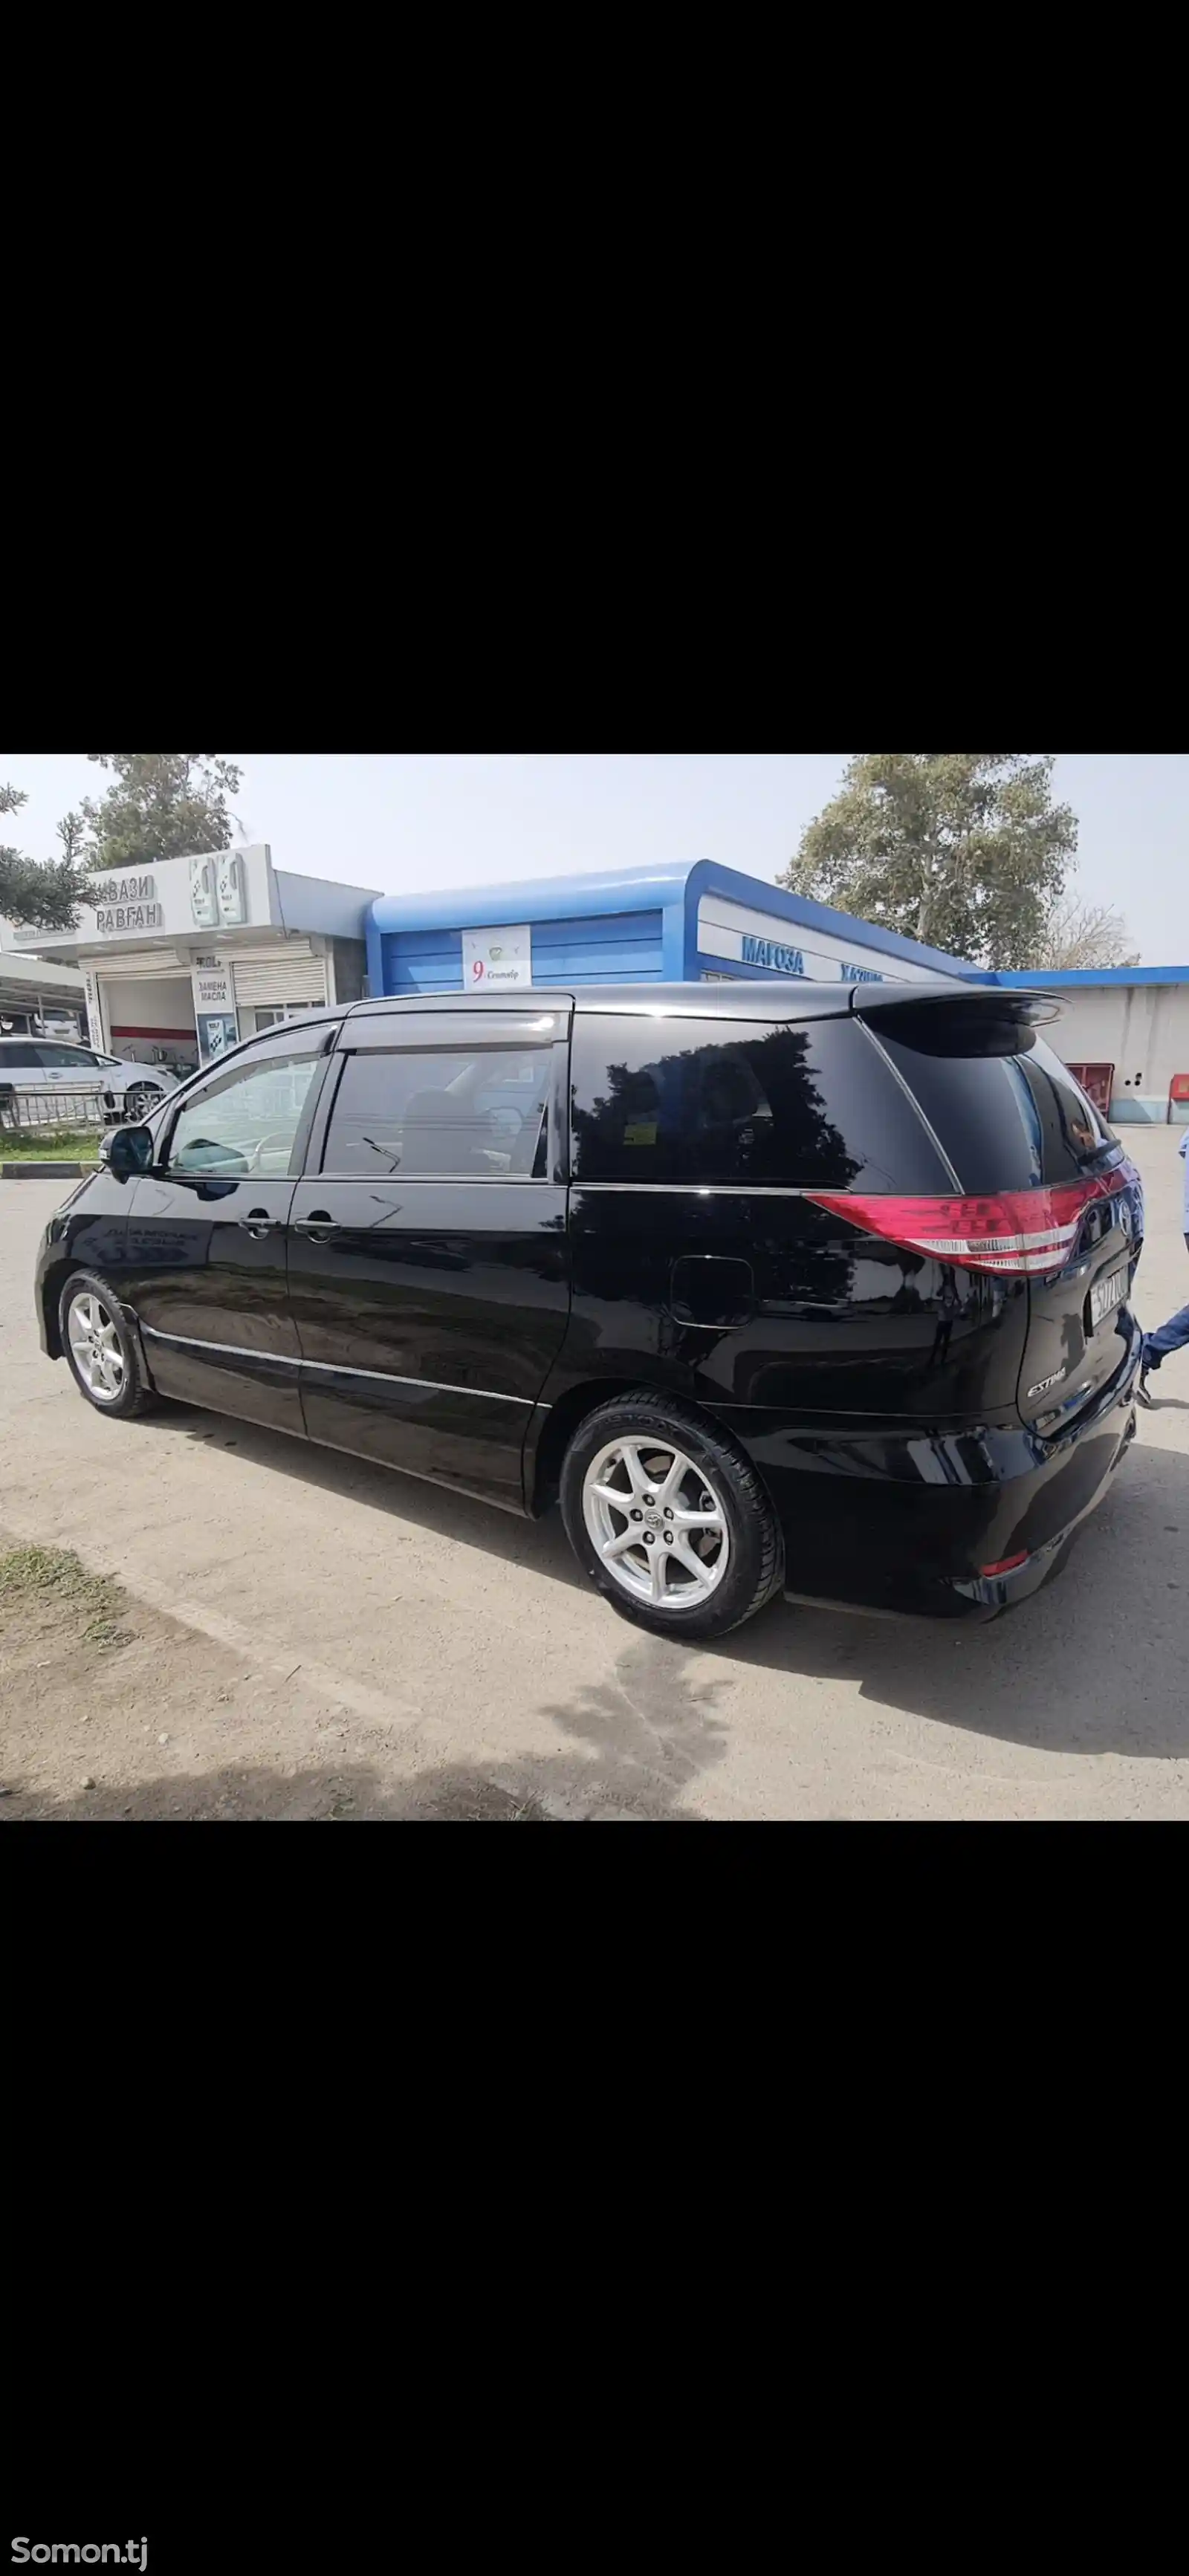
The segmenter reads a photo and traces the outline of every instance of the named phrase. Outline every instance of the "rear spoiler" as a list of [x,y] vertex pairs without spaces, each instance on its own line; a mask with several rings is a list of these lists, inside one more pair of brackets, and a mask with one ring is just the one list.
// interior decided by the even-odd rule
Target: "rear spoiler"
[[884,1034],[929,1055],[1002,1056],[1028,1052],[1037,1030],[1058,1018],[1062,1006],[1057,994],[973,984],[870,983],[855,986],[850,995],[850,1010],[871,1024],[874,1034]]

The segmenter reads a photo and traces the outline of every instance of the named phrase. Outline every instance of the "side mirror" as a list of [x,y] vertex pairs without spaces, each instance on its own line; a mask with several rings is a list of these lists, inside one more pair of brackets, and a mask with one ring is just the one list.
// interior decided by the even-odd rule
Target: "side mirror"
[[153,1163],[154,1143],[151,1131],[142,1125],[120,1127],[103,1135],[98,1147],[99,1159],[117,1177],[126,1178],[148,1171]]

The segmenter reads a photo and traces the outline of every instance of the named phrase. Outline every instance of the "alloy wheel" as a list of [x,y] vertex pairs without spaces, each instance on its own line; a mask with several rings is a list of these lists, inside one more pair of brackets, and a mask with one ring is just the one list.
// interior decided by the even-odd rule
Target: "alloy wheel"
[[588,1535],[605,1570],[631,1599],[664,1611],[676,1612],[704,1603],[722,1581],[730,1558],[730,1533],[722,1501],[703,1469],[678,1447],[656,1438],[626,1438],[610,1443],[593,1459],[583,1483],[583,1512]]
[[125,1361],[114,1319],[100,1298],[89,1291],[74,1298],[69,1310],[68,1331],[72,1355],[79,1375],[88,1392],[97,1403],[110,1404],[118,1399],[125,1385]]

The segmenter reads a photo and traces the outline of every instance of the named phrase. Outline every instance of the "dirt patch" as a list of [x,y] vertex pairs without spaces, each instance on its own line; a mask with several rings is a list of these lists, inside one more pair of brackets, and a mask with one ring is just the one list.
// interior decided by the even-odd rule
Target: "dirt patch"
[[533,1822],[544,1814],[534,1800],[469,1770],[404,1772],[392,1763],[382,1732],[368,1728],[370,1758],[361,1760],[340,1708],[215,1644],[143,1603],[114,1581],[90,1574],[74,1551],[42,1546],[7,1547],[0,1537],[0,1821],[183,1819],[354,1821],[370,1817]]

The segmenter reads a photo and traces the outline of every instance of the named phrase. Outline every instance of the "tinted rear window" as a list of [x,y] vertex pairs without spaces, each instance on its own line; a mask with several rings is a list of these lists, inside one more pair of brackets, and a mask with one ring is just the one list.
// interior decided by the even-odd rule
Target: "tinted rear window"
[[889,1035],[894,1015],[888,1014],[880,1030],[881,1042],[917,1098],[966,1191],[975,1192],[1022,1188],[1071,1179],[1111,1140],[1080,1086],[1044,1041],[1038,1039],[1023,1053],[1011,1055],[946,1055],[906,1045]]
[[823,1019],[800,1025],[588,1014],[578,1010],[573,1035],[573,1171],[579,1181],[830,1187],[860,1185],[884,1191],[925,1192],[945,1187],[947,1177],[915,1109],[860,1023],[853,1018]]

